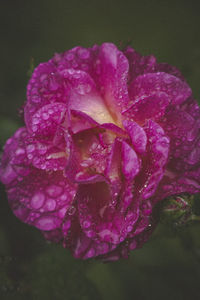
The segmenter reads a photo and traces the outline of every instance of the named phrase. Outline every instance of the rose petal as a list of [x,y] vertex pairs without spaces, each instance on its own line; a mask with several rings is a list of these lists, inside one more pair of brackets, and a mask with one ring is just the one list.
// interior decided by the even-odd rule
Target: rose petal
[[139,75],[146,73],[151,73],[155,71],[157,65],[156,60],[156,58],[152,55],[146,56],[142,56],[136,51],[130,47],[127,47],[124,51],[124,53],[127,58],[129,62],[129,69],[130,67],[129,74],[129,82],[132,82],[133,79]]
[[164,119],[161,124],[164,129],[169,137],[171,141],[170,146],[170,152],[171,154],[169,164],[171,168],[177,171],[179,170],[181,171],[186,169],[190,169],[195,164],[195,160],[198,164],[199,155],[198,154],[199,142],[200,122],[198,125],[198,119],[195,123],[195,119],[189,114],[186,111],[178,109],[172,109],[167,112]]
[[126,179],[131,180],[139,173],[140,169],[140,162],[135,151],[125,142],[122,142],[122,171],[125,176]]
[[80,111],[76,110],[71,110],[71,114],[70,127],[71,131],[75,134],[81,131],[89,129],[95,127],[97,127],[99,124],[88,115]]
[[119,209],[116,209],[116,203],[112,203],[112,197],[111,192],[107,183],[102,181],[94,183],[79,186],[77,197],[79,210],[79,217],[81,226],[86,235],[96,241],[109,243],[114,244],[118,244],[124,240],[129,232],[132,230],[134,224],[137,220],[138,216],[138,211],[136,206],[131,215],[127,212],[127,208],[130,204],[132,200],[131,186],[129,182],[129,184],[121,195],[118,195],[118,200]]
[[146,199],[152,196],[164,174],[164,168],[166,164],[168,159],[169,145],[169,138],[165,134],[163,130],[158,124],[153,121],[149,120],[146,125],[145,131],[147,135],[148,141],[148,146],[147,151],[148,155],[143,162],[143,167],[136,181],[136,186],[137,186],[136,190],[138,190],[141,198]]
[[89,237],[85,235],[80,226],[79,223],[77,216],[76,215],[73,219],[70,229],[65,237],[64,242],[64,246],[69,247],[72,252],[73,256],[76,258],[87,259],[101,255],[102,255],[116,248],[116,245],[113,245],[109,243],[103,242],[105,243],[99,243],[93,240]]
[[143,128],[135,122],[133,121],[126,120],[122,122],[125,128],[128,132],[132,142],[134,148],[137,152],[141,154],[145,152],[146,150],[147,141],[147,137],[145,132]]
[[157,92],[156,94],[149,96],[144,96],[137,98],[137,101],[129,108],[123,112],[124,117],[131,121],[135,121],[139,124],[142,125],[146,122],[145,121],[149,119],[157,121],[162,118],[170,102],[170,99],[165,93],[161,92]]
[[120,110],[122,110],[124,106],[126,106],[129,101],[128,93],[127,88],[127,84],[128,68],[129,68],[127,60],[123,53],[116,48],[116,46],[110,43],[104,43],[100,48],[99,54],[96,61],[96,71],[98,74],[98,84],[101,88],[102,95],[105,100],[106,104],[114,119],[116,124],[121,124],[121,119]]
[[45,140],[40,139],[39,141],[35,138],[28,136],[25,142],[26,147],[25,145],[28,160],[30,164],[39,169],[46,170],[53,170],[55,171],[60,170],[64,170],[65,167],[67,163],[69,155],[67,150],[66,149],[66,144],[61,131],[59,135],[56,140],[56,134],[53,139]]
[[74,110],[78,110],[88,115],[97,122],[101,124],[108,122],[114,122],[114,121],[106,105],[97,90],[95,83],[89,75],[83,71],[71,69],[63,70],[63,75],[65,79],[68,83],[70,91],[69,102],[69,109]]
[[187,83],[172,75],[163,72],[160,72],[156,73],[150,73],[138,76],[130,85],[129,91],[130,95],[132,101],[135,101],[142,96],[155,94],[157,92],[162,92],[166,93],[169,97],[171,101],[172,104],[180,104],[190,97],[192,92],[190,88],[187,84]]
[[33,225],[42,230],[51,230],[59,227],[65,215],[66,210],[71,206],[76,190],[76,186],[68,183],[68,182],[61,172],[57,171],[52,174],[32,168],[31,169],[29,174],[23,178],[18,177],[15,182],[7,189],[9,203],[15,215],[24,222]]
[[27,128],[23,127],[18,129],[14,135],[9,139],[7,141],[4,147],[4,151],[1,159],[0,172],[0,179],[4,184],[8,185],[17,179],[18,176],[26,176],[29,172],[28,167],[27,169],[28,163],[28,161],[26,155],[26,151],[24,143],[20,141],[22,141],[27,138],[28,134],[26,129]]
[[66,105],[62,103],[52,103],[42,107],[33,114],[31,110],[30,110],[28,106],[25,106],[25,120],[27,127],[31,133],[39,135],[44,135],[48,136],[54,134],[58,129],[59,125],[61,125],[64,120],[67,109]]

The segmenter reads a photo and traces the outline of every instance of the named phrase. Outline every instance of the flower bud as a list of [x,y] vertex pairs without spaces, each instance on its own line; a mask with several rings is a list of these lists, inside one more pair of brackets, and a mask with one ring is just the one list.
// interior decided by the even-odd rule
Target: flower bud
[[192,211],[193,213],[192,208],[194,200],[194,196],[192,194],[192,196],[188,194],[180,194],[182,195],[178,195],[172,196],[165,200],[163,203],[161,211],[161,215],[160,217],[162,222],[180,226],[185,224],[190,221],[191,221]]

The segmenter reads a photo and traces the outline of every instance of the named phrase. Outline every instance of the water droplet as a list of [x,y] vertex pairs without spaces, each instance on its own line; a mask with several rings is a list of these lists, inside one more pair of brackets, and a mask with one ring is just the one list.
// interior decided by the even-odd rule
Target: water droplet
[[22,148],[18,148],[15,152],[15,153],[17,156],[21,155],[25,153],[25,150]]
[[29,160],[30,158],[30,161],[33,157],[33,155],[32,154],[28,154],[27,156]]
[[43,120],[47,120],[49,118],[49,114],[45,112],[42,114],[42,116]]
[[35,146],[33,144],[29,144],[26,149],[28,150],[26,151],[30,153],[33,152],[35,150]]
[[35,132],[38,130],[38,127],[35,125],[32,126],[32,131]]
[[88,232],[87,230],[87,235],[89,238],[93,238],[95,236],[95,232],[93,230],[89,230]]
[[31,200],[31,205],[34,209],[38,209],[43,205],[45,198],[44,194],[40,192],[39,192],[35,194],[34,195]]
[[127,232],[131,232],[132,230],[132,226],[129,225],[127,228]]
[[41,230],[52,230],[57,227],[57,224],[55,224],[57,220],[55,219],[57,218],[47,216],[43,216],[45,217],[42,217],[38,219],[36,219],[34,223],[35,223],[35,226]]
[[83,95],[88,94],[91,90],[91,86],[88,84],[79,84],[77,88],[76,89],[78,93],[78,94]]
[[51,197],[57,197],[62,193],[63,189],[62,187],[55,185],[50,185],[52,186],[48,186],[46,190],[47,194]]
[[47,199],[45,203],[44,209],[50,211],[51,211],[55,210],[56,206],[56,201],[53,199]]
[[70,215],[74,215],[76,211],[76,208],[73,206],[72,206],[68,209],[67,213]]
[[37,144],[37,148],[40,155],[41,153],[41,155],[46,153],[47,151],[47,146],[43,144]]
[[87,220],[86,219],[83,223],[83,227],[85,228],[89,228],[91,224],[91,222]]

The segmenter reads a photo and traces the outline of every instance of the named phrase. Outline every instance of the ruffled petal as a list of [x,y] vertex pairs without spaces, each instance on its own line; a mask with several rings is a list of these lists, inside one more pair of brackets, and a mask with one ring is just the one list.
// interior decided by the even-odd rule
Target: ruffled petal
[[123,51],[125,56],[127,57],[129,64],[129,82],[130,82],[139,75],[141,75],[145,73],[151,73],[155,71],[157,66],[156,59],[153,55],[145,56],[140,55],[139,53],[130,47],[128,47]]
[[200,162],[200,155],[199,151],[200,141],[199,137],[200,129],[200,124],[199,119],[194,119],[192,115],[187,112],[187,110],[175,109],[170,109],[166,114],[164,119],[162,120],[161,124],[164,129],[169,137],[171,141],[170,146],[170,152],[171,154],[169,164],[170,168],[176,171],[182,171],[186,169],[191,169]]
[[116,123],[117,124],[121,124],[121,116],[120,111],[124,109],[129,101],[127,86],[128,70],[129,68],[128,61],[122,52],[118,50],[114,44],[108,43],[104,43],[100,48],[98,56],[96,62],[96,71],[98,74],[98,84],[101,88],[101,92],[104,99],[108,108]]
[[196,170],[183,172],[184,171],[178,172],[174,172],[173,170],[167,169],[164,174],[164,176],[158,187],[153,199],[154,203],[155,203],[164,199],[170,196],[171,196],[183,193],[195,194],[200,192],[200,166],[199,166],[195,169]]
[[131,180],[139,173],[140,169],[140,160],[139,160],[137,155],[133,148],[125,142],[123,140],[122,145],[122,171],[124,175],[127,180]]
[[27,128],[23,127],[19,129],[18,129],[14,135],[9,139],[7,141],[4,147],[4,151],[1,159],[0,172],[0,179],[4,184],[8,185],[12,183],[14,181],[20,176],[25,176],[29,174],[29,170],[28,165],[29,165],[26,153],[25,145],[23,141],[23,140],[27,138],[28,134],[26,129]]
[[78,132],[83,131],[91,128],[96,127],[99,125],[96,121],[87,114],[82,112],[83,111],[75,110],[71,110],[69,125],[70,129],[73,134],[80,133]]
[[139,125],[144,125],[145,121],[150,119],[156,121],[157,121],[163,117],[167,108],[170,103],[170,99],[168,95],[167,95],[163,92],[157,92],[156,94],[149,96],[142,96],[138,98],[132,106],[123,112],[123,116],[129,120],[130,121],[136,121]]
[[76,192],[76,185],[69,184],[68,180],[64,177],[62,172],[56,171],[58,172],[50,173],[32,168],[31,167],[29,174],[22,178],[17,178],[7,189],[9,203],[15,215],[24,222],[34,226],[41,230],[47,231],[55,229],[61,225],[62,221],[65,216],[67,209],[70,209]]
[[33,134],[49,136],[55,134],[58,129],[59,129],[59,125],[61,125],[65,118],[66,110],[67,112],[67,107],[65,104],[61,103],[51,103],[42,107],[34,113],[30,110],[28,106],[25,106],[25,120],[28,130]]
[[39,141],[36,139],[28,136],[25,143],[27,145],[25,146],[28,160],[31,165],[39,169],[46,170],[51,170],[55,171],[60,170],[64,170],[68,160],[68,150],[66,150],[66,145],[64,140],[59,143],[58,145],[54,145],[54,143],[52,140],[48,141],[42,140],[44,141]]
[[[111,192],[109,186],[105,181],[101,181],[87,185],[83,185],[79,186],[77,197],[78,201],[79,213],[79,217],[81,226],[86,235],[96,241],[100,242],[104,242],[114,244],[118,244],[124,240],[129,232],[132,230],[134,224],[137,220],[139,213],[138,208],[137,201],[135,202],[133,211],[130,213],[128,213],[127,209],[133,199],[132,194],[132,189],[131,182],[129,182],[129,185],[125,186],[121,194],[117,197],[113,195],[115,199],[113,200]],[[117,200],[118,204],[114,201]],[[119,206],[117,209],[117,205]]]
[[148,96],[154,94],[158,92],[162,92],[166,93],[169,97],[172,104],[180,104],[190,97],[192,93],[191,89],[188,85],[187,83],[172,75],[163,72],[160,72],[156,73],[149,73],[142,75],[139,76],[135,79],[133,81],[130,85],[129,90],[130,97],[132,101],[136,101],[137,102],[140,97]]
[[146,150],[147,141],[147,137],[145,132],[143,128],[137,123],[133,121],[126,120],[122,122],[125,128],[129,134],[132,144],[134,148],[139,154],[143,154]]
[[[87,184],[81,185],[79,187],[77,195],[79,211],[79,217],[81,226],[85,234],[96,241],[117,244],[123,241],[131,230],[139,215],[138,207],[139,203],[137,199],[133,199],[133,178],[139,173],[139,162],[136,154],[132,148],[127,143],[116,140],[110,154],[110,158],[107,163],[107,168],[105,172],[107,178],[107,181],[103,176],[101,180]],[[122,177],[123,171],[126,178],[126,182],[123,182]],[[123,158],[126,162],[123,163]]]
[[63,75],[69,86],[70,91],[69,100],[69,109],[77,110],[81,111],[89,116],[97,122],[101,124],[103,123],[114,122],[114,121],[104,101],[98,92],[94,81],[88,74],[83,71],[71,69],[63,70],[62,76]]
[[[118,246],[113,244],[104,242],[99,243],[88,236],[86,235],[80,226],[79,222],[78,217],[76,214],[72,220],[70,229],[64,237],[63,243],[64,247],[69,248],[75,258],[83,259],[87,259],[99,256],[111,251],[115,249]],[[53,235],[51,235],[50,238],[53,239]]]
[[147,152],[148,154],[143,160],[143,166],[139,175],[136,180],[136,189],[139,193],[140,197],[144,200],[152,196],[156,190],[157,187],[163,176],[165,166],[168,160],[169,146],[169,139],[166,135],[164,131],[158,124],[153,121],[149,120],[146,125],[145,128],[148,140]]

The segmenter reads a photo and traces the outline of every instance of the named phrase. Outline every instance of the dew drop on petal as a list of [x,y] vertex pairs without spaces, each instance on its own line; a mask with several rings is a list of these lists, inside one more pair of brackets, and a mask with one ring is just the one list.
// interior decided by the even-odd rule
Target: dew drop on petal
[[72,206],[68,209],[67,213],[70,215],[74,215],[76,211],[76,208],[73,206]]
[[49,114],[44,112],[42,115],[43,120],[47,120],[49,118]]
[[29,144],[27,147],[27,152],[30,153],[34,151],[35,150],[35,146],[33,144]]
[[41,230],[46,230],[46,231],[54,229],[57,227],[56,220],[57,222],[56,218],[48,216],[44,216],[40,218],[35,220],[35,226]]
[[25,153],[25,150],[22,148],[18,148],[15,152],[15,153],[17,156],[21,155]]
[[89,228],[91,224],[91,222],[86,220],[83,222],[83,227],[85,228]]
[[43,193],[39,192],[37,193],[35,193],[31,200],[31,206],[35,209],[39,209],[43,204],[45,199],[45,195]]
[[44,209],[48,211],[52,211],[55,210],[56,206],[56,201],[53,199],[47,199],[44,206]]
[[47,194],[51,197],[56,197],[60,195],[62,193],[63,189],[62,187],[55,185],[50,185],[52,186],[48,186],[46,190]]

